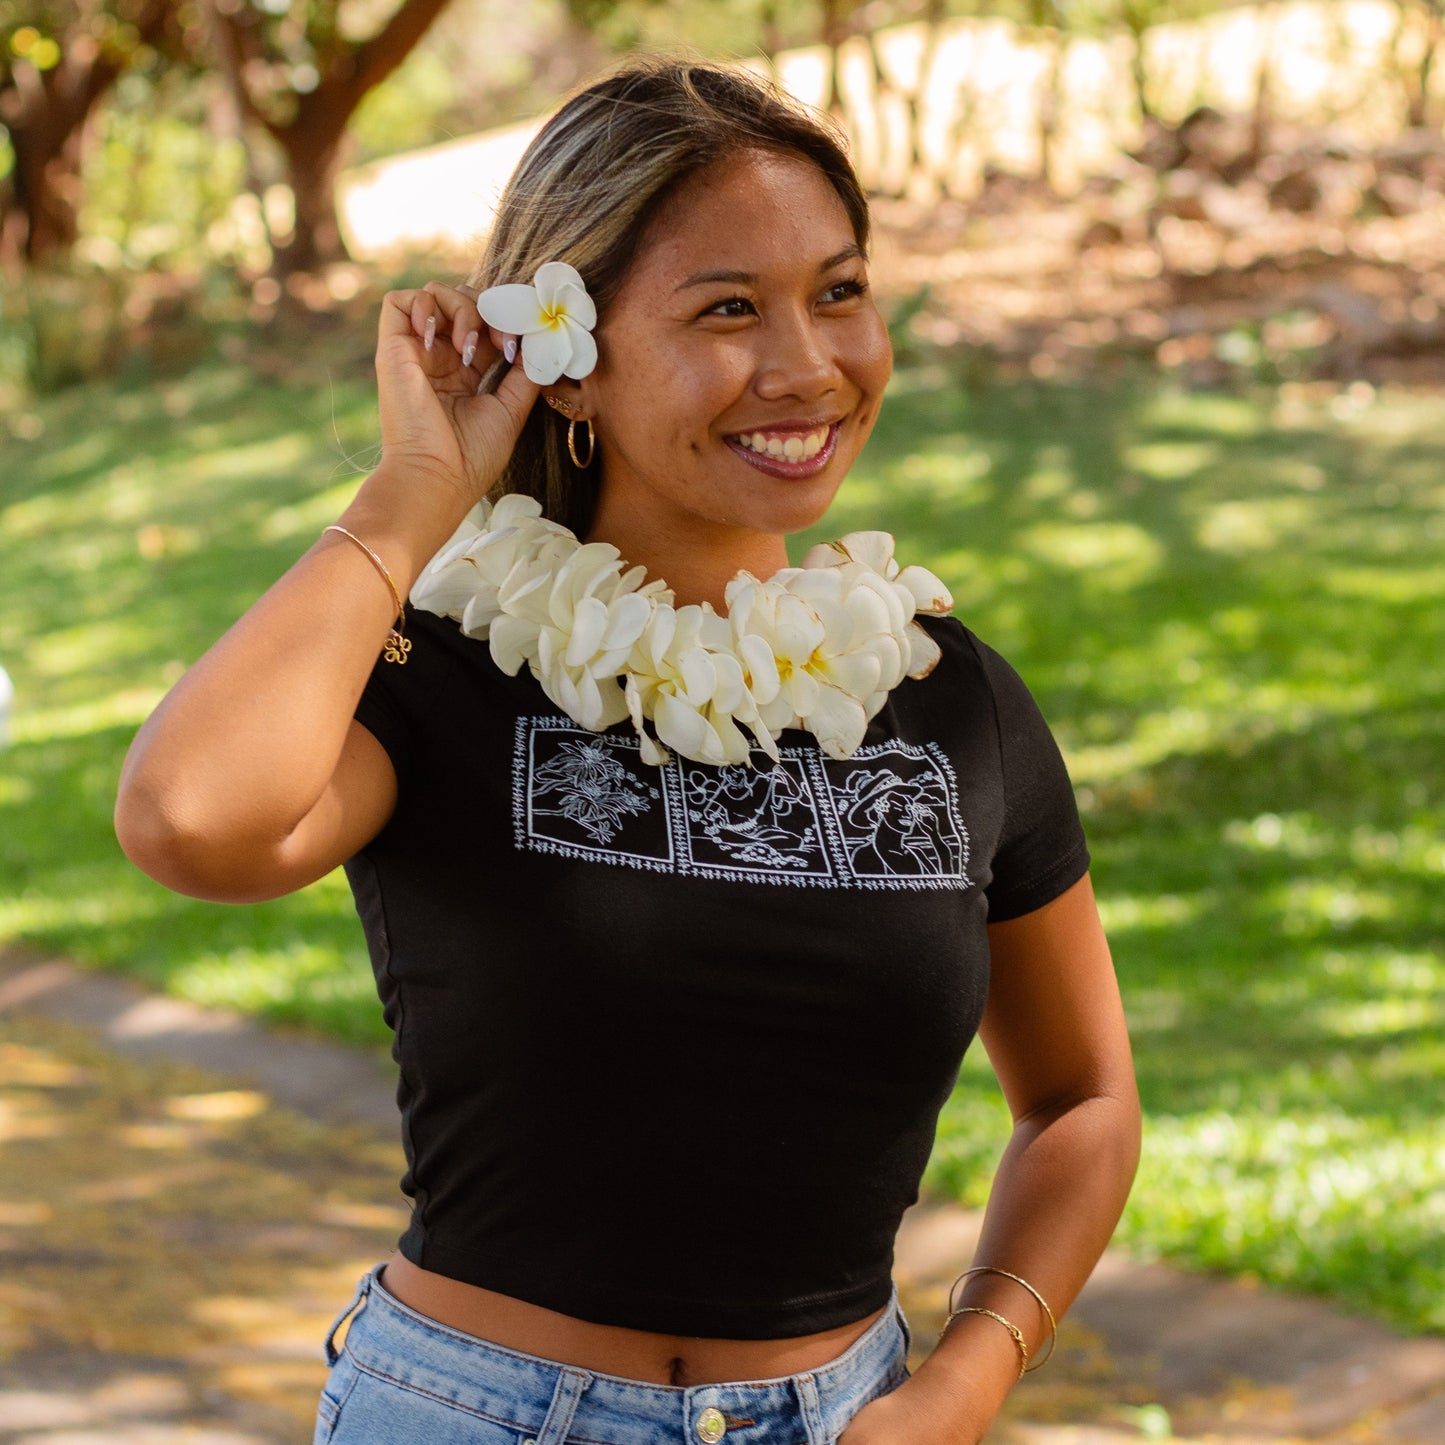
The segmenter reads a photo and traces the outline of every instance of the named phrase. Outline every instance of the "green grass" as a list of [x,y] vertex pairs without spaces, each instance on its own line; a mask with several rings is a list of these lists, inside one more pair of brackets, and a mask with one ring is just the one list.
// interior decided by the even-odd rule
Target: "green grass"
[[[1445,1151],[1438,1128],[1439,1081],[1445,1074],[1445,809],[1440,721],[1445,701],[1445,426],[1437,398],[1396,393],[1189,395],[1129,374],[1086,385],[1000,384],[969,390],[941,362],[902,369],[880,430],[822,531],[889,527],[904,558],[928,561],[954,586],[960,616],[1013,660],[1040,698],[1068,753],[1095,854],[1095,873],[1128,1005],[1148,1122],[1145,1161],[1121,1234],[1138,1251],[1323,1292],[1417,1330],[1445,1330]],[[0,654],[21,692],[10,751],[0,754],[0,940],[129,971],[184,996],[371,1042],[383,1036],[358,929],[337,878],[271,906],[225,909],[171,897],[125,864],[108,827],[116,775],[128,737],[168,684],[336,513],[375,439],[367,340],[294,348],[287,368],[208,360],[180,380],[89,385],[38,405],[39,436],[0,443]],[[933,1187],[979,1201],[1007,1122],[982,1056],[969,1055],[929,1173]]]

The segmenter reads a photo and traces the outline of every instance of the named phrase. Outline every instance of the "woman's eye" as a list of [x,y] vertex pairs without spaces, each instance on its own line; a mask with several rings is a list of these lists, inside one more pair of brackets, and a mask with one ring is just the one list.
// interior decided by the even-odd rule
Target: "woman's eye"
[[856,277],[836,283],[828,288],[823,295],[823,302],[828,303],[836,303],[856,298],[864,294],[867,289],[867,283]]
[[705,314],[726,317],[741,317],[753,314],[755,309],[752,302],[747,298],[741,296],[729,298],[708,309]]

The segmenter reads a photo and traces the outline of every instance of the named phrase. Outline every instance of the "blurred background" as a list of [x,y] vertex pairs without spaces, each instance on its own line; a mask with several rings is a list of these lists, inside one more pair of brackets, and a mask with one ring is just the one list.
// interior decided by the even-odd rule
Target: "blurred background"
[[[951,585],[963,620],[1011,658],[1037,695],[1070,760],[1131,1021],[1147,1116],[1144,1165],[1119,1238],[1132,1255],[1318,1295],[1411,1337],[1445,1333],[1445,1152],[1439,1122],[1445,1039],[1445,49],[1441,0],[1305,0],[1254,6],[1195,0],[735,0],[51,0],[0,0],[0,667],[0,887],[0,962],[58,959],[384,1057],[386,1041],[361,938],[340,876],[272,905],[227,909],[170,896],[126,864],[109,827],[116,779],[128,739],[169,685],[338,513],[378,453],[371,352],[383,290],[466,275],[509,167],[557,99],[628,51],[683,48],[767,71],[844,126],[876,208],[875,281],[899,360],[885,417],[820,534],[882,526]],[[0,1011],[0,1360],[44,1349],[153,1353],[274,1334],[276,1317],[206,1271],[251,1228],[258,1279],[305,1272],[286,1222],[316,1206],[297,1181],[324,1166],[328,1248],[366,1250],[395,1231],[394,1161],[197,1079],[131,1075],[90,1041]],[[1008,1118],[981,1055],[969,1054],[927,1180],[936,1198],[980,1205]],[[99,1308],[94,1289],[141,1273],[158,1283],[129,1313]],[[261,1396],[291,1367],[232,1364]],[[1128,1428],[1167,1437],[1140,1397]],[[209,1316],[189,1310],[172,1279],[207,1294]],[[233,1172],[240,1157],[270,1160],[265,1182]],[[319,1265],[309,1277],[333,1300],[340,1276]]]

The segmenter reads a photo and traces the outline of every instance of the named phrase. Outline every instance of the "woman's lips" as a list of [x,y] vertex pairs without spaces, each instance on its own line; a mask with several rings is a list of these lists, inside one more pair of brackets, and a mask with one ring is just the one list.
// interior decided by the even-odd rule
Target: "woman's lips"
[[835,422],[804,429],[760,429],[724,437],[728,446],[751,465],[770,475],[787,479],[811,477],[822,471],[831,460],[836,448],[840,423]]

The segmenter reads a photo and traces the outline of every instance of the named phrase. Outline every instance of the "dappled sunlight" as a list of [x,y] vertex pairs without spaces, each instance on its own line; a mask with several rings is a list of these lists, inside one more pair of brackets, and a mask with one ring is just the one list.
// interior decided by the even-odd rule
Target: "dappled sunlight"
[[1346,1003],[1322,1004],[1314,1007],[1312,1021],[1316,1027],[1342,1038],[1376,1038],[1425,1029],[1441,1029],[1445,1024],[1445,999],[1433,995],[1426,998],[1392,998]]
[[[1433,397],[1300,386],[1253,394],[1191,393],[1122,371],[1105,385],[983,384],[943,353],[899,370],[873,438],[826,520],[792,549],[860,527],[893,530],[901,557],[933,567],[955,592],[959,616],[1019,668],[1061,740],[1079,792],[1151,1118],[1185,1149],[1202,1120],[1237,1113],[1246,1130],[1212,1136],[1226,1171],[1250,1179],[1256,1136],[1284,1115],[1357,1119],[1370,1141],[1393,1137],[1443,1193],[1445,1162],[1426,1151],[1424,1127],[1445,1068],[1441,913],[1445,834],[1438,728],[1445,694],[1442,624],[1445,422]],[[181,672],[343,507],[375,442],[374,382],[360,365],[312,389],[323,370],[298,351],[282,383],[245,366],[204,365],[172,388],[98,387],[55,397],[23,454],[0,440],[0,464],[16,477],[0,507],[0,655],[18,685],[14,746],[0,756],[0,940],[126,967],[184,997],[381,1046],[387,1038],[359,928],[339,874],[279,903],[222,909],[169,895],[126,863],[110,830],[115,781],[133,730]],[[395,1200],[303,1186],[320,1160],[280,1152],[268,1198],[248,1197],[223,1221],[207,1201],[230,1192],[226,1150],[267,1147],[272,1109],[237,1118],[178,1117],[155,1101],[111,1115],[88,1182],[120,1191],[112,1204],[78,1201],[42,1220],[51,1198],[12,1191],[25,1223],[0,1224],[0,1237],[64,1233],[47,1274],[26,1274],[40,1314],[81,1336],[104,1323],[65,1314],[97,1214],[176,1210],[158,1222],[198,1255],[192,1297],[167,1297],[146,1327],[162,1340],[194,1301],[277,1300],[278,1319],[320,1317],[343,1304]],[[978,1202],[1008,1129],[1007,1111],[976,1048],[943,1115],[930,1184]],[[1202,1189],[1170,1214],[1178,1189],[1167,1146],[1146,1170],[1126,1233],[1140,1249],[1189,1249],[1185,1227],[1213,1239],[1236,1202],[1230,1191]],[[42,1086],[19,1085],[7,1150],[56,1148]],[[1324,1238],[1315,1260],[1260,1258],[1260,1274],[1303,1285],[1350,1265]],[[349,1265],[324,1287],[298,1284],[294,1265],[306,1237],[329,1240]],[[1360,1269],[1360,1302],[1418,1325],[1420,1309]],[[1401,1237],[1415,1237],[1429,1211],[1421,1191],[1396,1197]],[[246,1324],[217,1310],[195,1327],[220,1351]],[[1289,1200],[1310,1160],[1306,1149],[1281,1152],[1279,1198]],[[168,1169],[210,1161],[223,1173],[157,1189]],[[222,1279],[210,1258],[236,1248],[260,1265]],[[1421,1276],[1445,1296],[1445,1261],[1425,1251]],[[219,1091],[200,1084],[163,1090],[157,1101]],[[101,409],[108,419],[102,446],[89,421]]]
[[63,1127],[60,1120],[44,1111],[44,1103],[19,1093],[0,1099],[0,1143],[51,1138],[57,1135]]
[[[136,1361],[148,1358],[186,1384],[175,1410],[196,1410],[217,1389],[274,1411],[277,1438],[301,1438],[326,1369],[319,1349],[326,1327],[361,1273],[390,1252],[406,1220],[398,1189],[399,1149],[361,1130],[314,1125],[277,1107],[256,1089],[237,1089],[199,1069],[172,1063],[142,1064],[113,1057],[86,1032],[41,1019],[0,1016],[0,1119],[20,1121],[20,1130],[0,1130],[0,1172],[9,1182],[0,1216],[0,1340],[11,1360],[29,1350],[104,1351]],[[103,1420],[99,1402],[82,1400],[78,1418]]]
[[1312,875],[1264,892],[1263,902],[1277,914],[1281,932],[1298,936],[1315,936],[1324,929],[1345,930],[1360,922],[1387,920],[1394,916],[1398,901],[1385,889],[1368,890],[1359,886],[1359,879],[1349,876],[1323,877]]
[[[282,1003],[302,992],[318,1003],[327,1000],[342,1000],[370,1008],[375,1007],[375,989],[369,968],[358,958],[356,944],[346,949],[284,942],[273,948],[234,949],[219,955],[199,957],[174,972],[171,986],[176,995],[203,1006],[236,1008],[249,1013],[263,1012],[267,1004]],[[339,909],[350,902],[338,900]]]
[[1023,532],[1018,540],[1025,550],[1062,569],[1088,574],[1090,586],[1104,593],[1126,592],[1155,577],[1164,562],[1164,551],[1159,543],[1143,529],[1129,522],[1070,523],[1042,523]]
[[[1445,1301],[1434,1284],[1445,1262],[1445,1232],[1436,1170],[1434,1124],[1411,1131],[1380,1130],[1377,1121],[1336,1112],[1299,1110],[1286,1117],[1262,1117],[1247,1110],[1182,1118],[1152,1116],[1146,1124],[1144,1188],[1137,1189],[1126,1214],[1126,1229],[1145,1208],[1151,1212],[1149,1230],[1164,1250],[1187,1239],[1190,1253],[1206,1266],[1253,1271],[1267,1279],[1288,1279],[1298,1287],[1327,1287],[1349,1304],[1362,1304],[1387,1291],[1399,1318],[1414,1318],[1437,1330],[1445,1328]],[[1167,1190],[1147,1187],[1150,1180],[1169,1181]]]
[[174,1119],[210,1121],[251,1119],[264,1112],[270,1105],[270,1100],[265,1095],[253,1090],[222,1090],[198,1094],[177,1096],[163,1103],[163,1112]]
[[1199,539],[1202,546],[1215,551],[1238,554],[1270,551],[1290,541],[1306,538],[1315,524],[1315,509],[1305,497],[1275,497],[1255,500],[1222,502],[1206,511],[1199,525]]
[[1203,468],[1212,464],[1219,458],[1220,448],[1213,442],[1190,440],[1165,440],[1135,443],[1122,450],[1120,460],[1131,470],[1160,482],[1184,481],[1193,477]]
[[1140,895],[1112,893],[1099,900],[1100,916],[1108,933],[1115,938],[1127,932],[1142,930],[1153,930],[1184,925],[1198,917],[1204,904],[1200,898],[1166,894]]
[[300,537],[312,540],[346,508],[362,478],[358,476],[351,476],[346,481],[324,489],[300,502],[278,508],[263,519],[257,529],[260,540],[274,542]]
[[[154,639],[139,620],[129,615],[102,620],[93,619],[67,627],[58,627],[35,640],[28,652],[28,662],[38,680],[84,672],[105,661],[145,656]],[[72,729],[90,731],[128,720],[153,696],[151,690],[115,693],[95,712],[71,722]],[[54,730],[39,735],[56,736]],[[23,731],[16,740],[26,740]]]
[[0,937],[34,935],[66,927],[103,927],[153,918],[157,912],[155,902],[125,891],[96,892],[76,897],[67,891],[49,896],[27,893],[16,897],[0,898]]
[[55,1218],[55,1205],[45,1201],[26,1201],[0,1200],[0,1230],[28,1228],[48,1223]]
[[160,686],[142,688],[129,688],[86,702],[52,708],[32,708],[27,697],[21,695],[11,726],[11,739],[14,746],[85,736],[116,727],[138,727],[163,697],[165,689]]
[[1378,604],[1412,605],[1430,600],[1445,604],[1445,565],[1431,569],[1422,569],[1404,573],[1385,567],[1335,568],[1322,581],[1323,588],[1336,595]]

